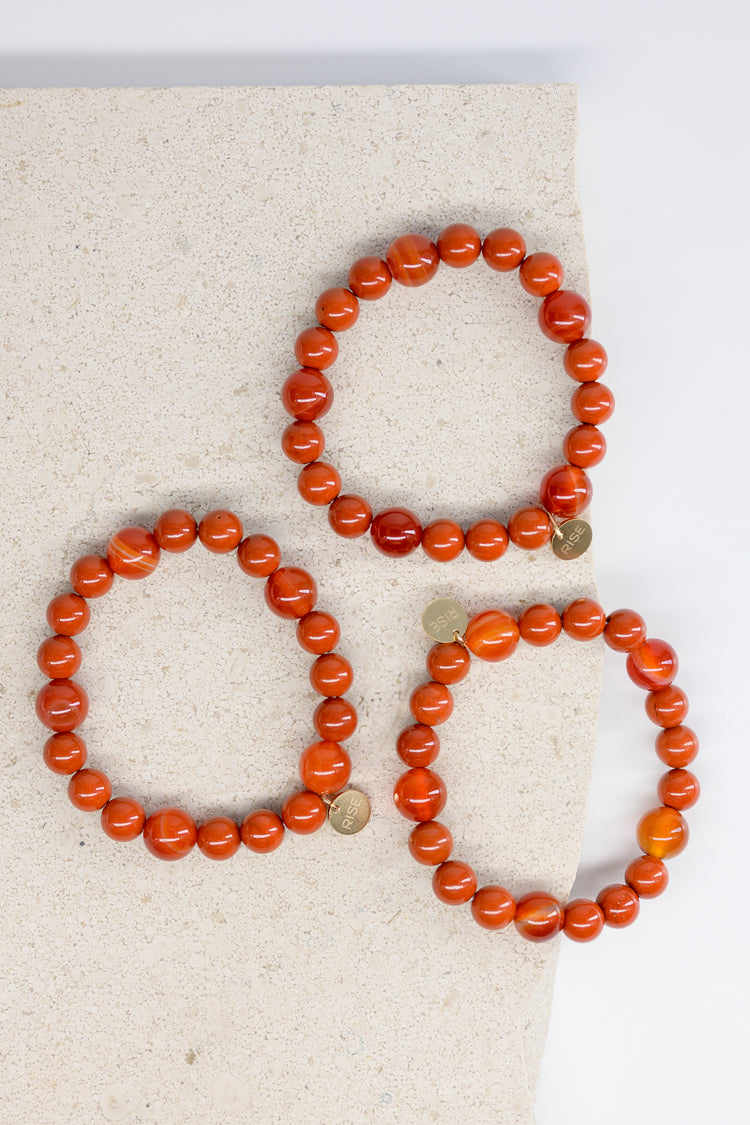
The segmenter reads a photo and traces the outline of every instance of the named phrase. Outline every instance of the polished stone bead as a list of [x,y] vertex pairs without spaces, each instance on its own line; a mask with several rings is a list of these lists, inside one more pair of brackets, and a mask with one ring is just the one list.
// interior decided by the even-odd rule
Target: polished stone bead
[[390,271],[386,262],[377,256],[366,256],[355,261],[348,274],[348,283],[350,288],[360,300],[374,300],[383,297],[391,287],[392,279]]
[[76,593],[64,593],[53,598],[48,605],[46,613],[47,623],[54,633],[66,636],[75,636],[84,631],[90,620],[90,610],[85,599]]
[[133,526],[119,530],[111,539],[107,548],[107,562],[116,575],[127,579],[142,579],[152,574],[158,564],[161,551],[155,536],[144,528]]
[[141,835],[145,821],[145,812],[142,805],[134,799],[129,797],[112,797],[102,809],[100,819],[101,826],[106,835],[112,839],[121,842],[129,842]]
[[333,388],[325,373],[316,369],[303,367],[293,372],[286,380],[282,387],[281,398],[285,411],[300,421],[311,422],[325,415],[330,409],[333,402]]
[[438,821],[431,820],[424,822],[418,823],[410,834],[408,846],[411,855],[418,862],[426,866],[436,866],[443,863],[450,857],[453,846],[453,840],[452,835],[447,827]]
[[523,288],[533,296],[544,297],[560,288],[564,275],[562,265],[558,258],[548,252],[536,252],[526,257],[521,264],[519,270],[519,279]]
[[510,228],[498,228],[489,233],[485,238],[482,247],[482,253],[485,261],[493,269],[500,272],[509,272],[520,266],[526,252],[526,245],[522,236]]
[[546,646],[554,642],[560,634],[562,627],[562,622],[560,616],[553,606],[543,603],[528,607],[519,617],[518,624],[521,638],[527,643],[536,647]]
[[666,806],[679,810],[690,808],[694,806],[700,797],[700,786],[697,778],[692,772],[682,768],[676,768],[663,775],[658,783],[657,792],[658,799]]
[[75,681],[68,679],[57,679],[51,681],[40,690],[36,698],[36,710],[38,718],[49,729],[58,732],[69,732],[84,722],[88,712],[88,698],[83,688]]
[[270,536],[260,533],[256,533],[245,538],[241,541],[237,549],[237,558],[238,564],[243,572],[253,577],[264,578],[274,573],[279,567],[281,556],[278,544]]
[[447,519],[440,519],[431,523],[424,528],[422,535],[422,549],[432,560],[446,562],[454,559],[460,554],[464,547],[465,538],[463,530],[455,521]]
[[540,489],[540,496],[543,507],[554,517],[561,519],[568,519],[579,515],[591,502],[593,490],[590,480],[584,470],[576,466],[566,464],[552,469],[544,476]]
[[234,855],[240,846],[240,834],[237,824],[229,818],[224,816],[219,816],[201,823],[197,831],[197,845],[201,852],[207,857],[214,860],[224,860]]
[[505,928],[515,918],[516,902],[506,889],[498,885],[490,884],[478,889],[472,899],[471,910],[474,920],[483,928],[490,930],[499,930]]
[[448,859],[435,869],[432,881],[433,890],[440,901],[450,905],[460,905],[470,901],[477,889],[477,878],[475,872],[467,863]]
[[600,934],[604,926],[604,917],[601,907],[596,903],[586,899],[575,899],[568,903],[564,911],[563,931],[567,937],[574,941],[582,943],[591,941]]
[[549,940],[559,933],[562,928],[564,919],[563,908],[557,899],[550,895],[542,892],[530,892],[517,900],[514,921],[517,930],[524,938],[535,943]]
[[582,424],[568,431],[563,440],[563,455],[570,464],[585,469],[598,464],[603,460],[607,450],[607,445],[605,437],[597,427],[587,424]]
[[315,506],[327,506],[339,495],[341,488],[341,478],[339,472],[330,463],[316,461],[303,466],[298,475],[297,486],[300,496],[308,503]]
[[633,889],[623,884],[611,884],[602,889],[596,900],[602,911],[606,925],[615,928],[620,928],[632,924],[638,916],[640,907],[638,896]]
[[243,527],[241,521],[233,512],[223,509],[219,509],[209,512],[200,522],[198,528],[198,536],[203,546],[213,553],[224,554],[234,551],[239,545],[243,537]]
[[302,782],[308,790],[321,795],[337,793],[344,788],[351,774],[351,760],[346,750],[337,743],[321,740],[310,745],[302,752],[299,762],[299,771]]
[[316,325],[303,330],[297,338],[294,349],[295,357],[302,368],[325,370],[334,363],[338,355],[338,346],[335,336],[328,328]]
[[527,506],[516,511],[508,522],[508,534],[511,541],[518,547],[528,550],[536,549],[548,543],[552,536],[552,527],[549,517],[543,509],[533,506]]
[[319,656],[312,664],[309,675],[310,682],[313,689],[321,695],[328,697],[338,697],[346,694],[353,682],[353,670],[351,664],[346,658],[335,652],[328,652]]
[[114,573],[106,559],[96,554],[89,554],[78,559],[71,568],[70,573],[71,586],[76,593],[88,599],[100,597],[109,591],[114,581]]
[[427,669],[432,680],[445,685],[452,685],[464,679],[470,670],[470,654],[465,646],[457,642],[435,644],[430,650],[426,660]]
[[313,609],[317,596],[317,587],[311,575],[302,569],[294,567],[279,567],[268,577],[265,587],[265,600],[272,612],[283,618],[290,619],[302,618]]
[[55,635],[44,640],[37,651],[37,663],[42,674],[52,680],[57,679],[65,679],[75,675],[81,666],[82,656],[79,646],[72,637],[63,635]]
[[309,835],[320,829],[327,819],[327,808],[321,797],[309,790],[302,790],[289,795],[285,800],[282,806],[282,819],[285,827],[296,834]]
[[646,690],[654,690],[669,685],[676,676],[679,666],[678,659],[674,649],[666,642],[657,638],[648,638],[629,654],[626,663],[626,669],[632,681]]
[[296,631],[296,638],[303,650],[314,655],[329,653],[334,649],[340,638],[340,627],[336,619],[331,614],[321,611],[314,610],[298,620]]
[[112,791],[112,787],[108,777],[101,770],[84,767],[71,777],[68,786],[68,795],[72,804],[81,811],[95,811],[101,809],[109,801]]
[[388,556],[402,557],[411,553],[420,545],[422,534],[422,526],[414,514],[407,509],[399,508],[391,508],[379,512],[372,520],[370,531],[373,542],[380,551]]
[[662,805],[647,812],[638,823],[637,832],[638,843],[644,853],[659,859],[671,858],[681,853],[687,844],[689,835],[687,822],[677,809]]
[[660,731],[656,739],[656,753],[662,762],[672,768],[683,768],[691,763],[697,755],[699,748],[699,740],[692,728],[682,725]]
[[336,497],[330,505],[328,512],[328,519],[329,525],[335,533],[345,538],[356,538],[365,534],[370,527],[372,520],[372,508],[363,497],[350,494],[343,494]]
[[166,861],[176,861],[188,855],[197,842],[197,826],[192,817],[182,809],[174,807],[166,807],[158,810],[147,818],[143,830],[144,843],[153,856]]
[[287,426],[282,435],[282,450],[289,459],[298,464],[305,464],[313,462],[319,459],[325,449],[325,437],[319,426],[314,421],[303,421],[297,420]]
[[433,820],[444,808],[447,797],[446,787],[441,778],[431,769],[420,767],[410,769],[399,778],[394,788],[393,798],[397,809],[405,817],[414,821],[424,821]]
[[605,642],[615,651],[629,652],[640,646],[646,636],[646,625],[644,620],[637,612],[627,609],[619,609],[609,615],[603,633]]
[[422,234],[409,233],[398,237],[390,245],[386,254],[386,259],[391,275],[396,282],[408,287],[422,286],[436,274],[440,261],[437,246]]
[[454,705],[453,697],[448,687],[442,683],[429,681],[422,684],[413,691],[409,703],[411,712],[417,722],[430,726],[439,725],[446,721],[452,713]]
[[267,854],[279,847],[282,842],[285,832],[284,822],[275,812],[266,808],[260,808],[247,814],[241,823],[240,834],[242,843],[251,851],[257,854]]
[[608,359],[607,354],[603,346],[595,340],[584,338],[570,344],[566,350],[564,357],[564,366],[567,373],[571,378],[581,383],[596,381],[606,371]]
[[84,740],[72,732],[54,733],[45,743],[43,751],[43,759],[48,768],[55,773],[65,775],[73,774],[84,766],[87,758],[87,750]]
[[565,608],[562,615],[562,627],[568,636],[578,640],[584,641],[592,639],[603,633],[606,623],[606,614],[598,602],[588,598],[581,598],[574,601]]
[[651,898],[656,897],[664,891],[668,884],[668,872],[664,863],[660,860],[648,855],[642,855],[631,862],[628,866],[625,873],[625,881],[640,898]]
[[481,238],[474,228],[465,224],[457,223],[447,227],[442,231],[437,240],[437,247],[441,259],[446,265],[456,268],[464,268],[476,261],[481,252]]
[[646,712],[651,721],[664,728],[676,727],[681,724],[688,714],[689,703],[685,692],[673,683],[664,687],[652,691],[646,696],[645,707]]
[[478,521],[469,528],[465,535],[465,545],[468,552],[474,557],[482,561],[493,561],[500,558],[507,549],[509,538],[507,530],[502,523],[494,519],[486,518]]
[[538,320],[543,333],[549,338],[559,343],[568,344],[582,339],[588,331],[591,321],[591,310],[587,301],[579,294],[570,290],[558,289],[544,298],[539,310]]
[[490,609],[475,615],[468,623],[464,638],[467,646],[473,654],[484,661],[495,662],[506,659],[516,649],[520,635],[517,622],[512,616],[502,610]]
[[327,697],[320,702],[315,709],[313,716],[313,727],[321,739],[336,742],[340,742],[350,738],[357,728],[357,712],[351,703],[345,699],[334,697]]
[[400,734],[397,741],[397,752],[402,761],[410,768],[427,767],[438,757],[440,746],[439,739],[433,728],[425,724],[417,723],[404,729]]
[[154,527],[154,535],[160,548],[168,552],[179,553],[186,551],[194,544],[198,535],[198,527],[196,521],[190,513],[182,509],[170,509],[159,516]]
[[595,425],[599,425],[611,418],[614,411],[615,403],[614,395],[610,388],[603,384],[596,382],[587,382],[577,388],[571,397],[571,407],[573,415],[579,422]]
[[341,331],[349,329],[356,323],[359,313],[359,303],[357,297],[348,289],[340,287],[333,287],[324,291],[317,299],[315,307],[315,314],[321,325],[332,331]]

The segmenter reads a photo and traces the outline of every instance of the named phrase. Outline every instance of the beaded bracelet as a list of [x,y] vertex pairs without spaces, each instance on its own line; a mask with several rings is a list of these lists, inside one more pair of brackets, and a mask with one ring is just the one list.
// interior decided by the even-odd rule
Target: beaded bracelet
[[[409,851],[420,864],[436,867],[431,884],[439,901],[453,905],[471,903],[471,913],[480,926],[499,931],[513,921],[520,935],[533,942],[547,941],[562,930],[573,941],[586,942],[596,938],[605,925],[618,928],[631,924],[639,914],[639,899],[657,897],[667,887],[668,875],[663,860],[679,854],[688,842],[688,826],[681,812],[695,805],[700,793],[697,777],[686,768],[698,753],[698,738],[683,722],[689,708],[686,694],[673,683],[679,664],[672,646],[661,640],[647,637],[644,619],[632,610],[618,610],[607,617],[598,603],[584,597],[570,603],[561,615],[549,604],[537,604],[525,610],[517,620],[503,610],[489,609],[469,619],[464,610],[450,599],[439,599],[428,606],[422,619],[426,633],[437,642],[426,657],[430,680],[414,689],[409,707],[416,722],[402,731],[397,740],[397,754],[409,768],[394,785],[394,802],[401,815],[417,823],[409,838]],[[627,867],[624,883],[605,886],[594,901],[576,898],[565,906],[547,892],[534,891],[515,900],[505,888],[494,883],[478,889],[476,872],[465,862],[452,859],[453,840],[449,829],[435,818],[445,807],[447,794],[444,782],[430,767],[441,749],[434,727],[450,717],[454,705],[449,686],[463,680],[469,672],[471,655],[493,663],[508,658],[521,639],[533,646],[551,645],[562,632],[582,642],[602,635],[612,650],[627,653],[626,668],[634,683],[647,691],[646,715],[661,729],[656,740],[656,754],[670,769],[659,780],[657,792],[661,804],[645,813],[638,824],[637,837],[642,854]]]
[[[125,527],[111,538],[104,557],[88,554],[74,563],[70,573],[72,591],[54,597],[47,608],[47,622],[55,634],[42,642],[37,655],[38,667],[50,680],[36,695],[36,712],[42,723],[54,732],[44,745],[44,762],[56,774],[71,775],[67,791],[75,808],[85,811],[101,810],[103,832],[116,841],[130,841],[142,834],[148,851],[163,860],[184,858],[195,845],[210,859],[221,860],[234,855],[241,841],[250,851],[264,855],[280,846],[286,830],[305,835],[314,832],[328,819],[338,832],[351,835],[368,822],[370,807],[366,795],[355,790],[344,790],[351,773],[351,760],[341,743],[353,734],[358,723],[355,708],[343,697],[353,679],[351,664],[334,650],[341,634],[337,620],[329,614],[315,609],[318,588],[306,570],[281,566],[278,543],[264,533],[243,537],[243,525],[234,513],[220,509],[207,514],[198,525],[188,512],[174,508],[158,517],[153,533],[141,527]],[[199,824],[182,808],[160,808],[147,816],[141,803],[128,796],[112,796],[112,783],[102,771],[86,766],[87,748],[77,731],[89,712],[86,691],[72,678],[81,666],[82,653],[74,638],[86,628],[90,619],[89,600],[105,595],[117,577],[141,580],[154,572],[162,552],[184,552],[198,539],[214,554],[236,551],[238,564],[246,574],[265,579],[265,601],[277,616],[297,621],[296,636],[301,648],[315,656],[310,672],[310,684],[323,699],[314,710],[313,725],[320,739],[303,749],[298,766],[304,788],[287,796],[279,813],[264,807],[246,814],[239,828],[233,817],[218,816]]]
[[[556,256],[543,252],[528,254],[521,234],[508,228],[495,229],[483,240],[472,227],[457,223],[446,228],[434,243],[421,234],[405,234],[392,241],[384,259],[374,256],[358,259],[350,269],[347,288],[335,287],[323,292],[314,306],[319,325],[303,330],[295,342],[295,355],[301,366],[288,377],[282,389],[282,405],[295,420],[284,431],[281,448],[290,460],[303,466],[298,475],[298,491],[309,504],[328,507],[328,522],[335,532],[348,539],[370,532],[375,546],[387,556],[408,556],[420,545],[431,559],[450,562],[465,548],[477,559],[489,561],[502,557],[510,541],[524,549],[537,549],[550,542],[557,557],[570,560],[582,554],[591,542],[591,528],[580,516],[592,498],[592,485],[585,470],[603,460],[607,445],[598,425],[611,417],[615,403],[610,389],[598,382],[608,363],[603,345],[586,336],[592,315],[588,302],[578,293],[560,288],[564,270]],[[369,502],[361,496],[341,493],[341,477],[333,465],[320,460],[326,440],[315,420],[328,413],[333,401],[333,388],[325,372],[337,359],[338,346],[334,333],[350,329],[358,319],[360,301],[376,300],[387,293],[393,280],[409,288],[423,285],[436,274],[440,262],[459,269],[474,263],[481,253],[489,266],[500,273],[518,269],[521,284],[527,293],[543,299],[537,317],[544,335],[566,346],[564,369],[579,385],[570,402],[577,423],[562,440],[566,463],[552,468],[542,479],[539,504],[526,506],[513,513],[506,527],[495,518],[480,519],[465,532],[455,520],[442,518],[424,526],[408,508],[392,507],[373,515]]]

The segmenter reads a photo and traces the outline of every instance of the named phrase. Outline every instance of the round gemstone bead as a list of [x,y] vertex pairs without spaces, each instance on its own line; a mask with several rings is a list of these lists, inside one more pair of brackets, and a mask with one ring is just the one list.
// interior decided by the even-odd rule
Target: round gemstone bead
[[689,835],[687,822],[677,809],[662,805],[647,812],[640,820],[637,829],[637,839],[642,851],[658,859],[671,858],[681,853],[688,841]]
[[111,797],[112,787],[108,777],[101,770],[84,767],[71,777],[68,786],[68,795],[72,804],[81,811],[95,811],[103,808]]
[[84,722],[88,712],[88,698],[83,688],[75,681],[68,679],[59,679],[51,681],[40,690],[36,698],[36,710],[38,718],[49,729],[58,732],[69,732]]
[[357,714],[355,709],[347,700],[335,697],[327,697],[316,707],[313,717],[313,727],[321,739],[329,741],[340,742],[349,738],[357,728]]
[[84,740],[72,732],[54,733],[45,743],[43,751],[43,759],[47,767],[54,773],[65,775],[73,774],[84,766],[87,758],[87,750]]
[[284,431],[282,437],[282,450],[289,459],[298,464],[306,464],[318,460],[325,448],[325,437],[319,426],[314,421],[302,421],[298,420],[289,424]]
[[583,338],[588,331],[591,321],[591,310],[587,301],[579,294],[570,290],[558,289],[545,297],[538,314],[539,325],[545,335],[557,343],[570,344]]
[[267,577],[274,573],[279,566],[281,556],[278,544],[269,536],[262,534],[253,534],[242,540],[237,549],[237,558],[238,564],[243,572],[254,577]]
[[646,638],[646,625],[642,617],[634,611],[627,609],[620,609],[610,614],[604,629],[604,640],[614,651],[629,652],[638,647]]
[[339,494],[341,489],[341,477],[336,468],[327,462],[315,461],[303,466],[298,475],[297,485],[300,496],[307,502],[315,506],[325,506],[331,503]]
[[333,287],[324,291],[317,300],[315,307],[315,314],[321,325],[332,331],[341,331],[346,330],[353,326],[358,319],[359,311],[359,305],[357,297],[349,290],[341,287]]
[[531,892],[517,900],[514,921],[517,930],[526,939],[533,942],[543,942],[551,939],[562,929],[564,918],[563,909],[559,901],[549,894],[538,892]]
[[282,402],[287,412],[299,421],[311,422],[325,415],[330,409],[333,402],[333,388],[327,377],[317,369],[303,367],[292,373],[283,384],[281,395]]
[[217,861],[229,858],[235,854],[240,844],[240,834],[237,824],[229,818],[224,816],[219,816],[203,822],[197,829],[197,846],[206,857]]
[[527,608],[519,617],[518,624],[521,638],[527,643],[536,647],[546,646],[554,642],[560,634],[562,627],[562,620],[554,607],[548,604],[537,604]]
[[133,798],[127,797],[115,797],[110,799],[102,809],[100,819],[102,828],[106,835],[112,839],[121,842],[129,842],[141,835],[145,821],[145,812],[141,804]]
[[338,792],[346,785],[351,773],[351,761],[346,750],[337,743],[326,741],[319,741],[310,745],[302,752],[299,763],[299,769],[301,780],[308,790],[318,794],[330,794]]
[[564,913],[563,931],[567,937],[576,942],[589,942],[600,934],[604,925],[604,916],[601,908],[597,903],[584,899],[576,899],[567,904]]
[[282,806],[282,819],[286,828],[298,835],[309,835],[320,829],[327,819],[327,809],[322,799],[319,795],[307,790],[302,790],[288,796]]
[[412,831],[409,838],[409,852],[418,863],[428,866],[436,866],[443,863],[450,857],[453,845],[452,835],[447,827],[438,821],[431,820],[424,822],[418,823]]
[[429,651],[426,662],[428,672],[433,680],[446,685],[452,685],[464,679],[470,670],[470,655],[465,646],[457,642],[450,642],[442,644],[437,644]]
[[294,349],[296,359],[302,368],[322,370],[326,369],[334,363],[338,355],[338,345],[334,335],[328,328],[320,326],[312,326],[302,331],[297,338]]
[[373,518],[370,528],[371,537],[376,547],[384,554],[401,558],[411,553],[419,546],[422,536],[422,527],[414,514],[407,509],[399,508],[392,508],[381,511]]
[[348,280],[349,287],[360,300],[374,300],[383,297],[388,291],[392,283],[392,277],[387,263],[377,256],[367,256],[356,260],[349,271]]
[[676,768],[663,775],[659,782],[657,789],[657,795],[662,804],[678,810],[690,808],[696,803],[700,795],[700,788],[697,777],[690,771],[683,768]]
[[656,897],[664,891],[668,884],[668,872],[664,862],[649,855],[642,855],[630,863],[626,870],[625,880],[629,887],[641,898],[651,898]]
[[568,519],[579,515],[590,503],[593,493],[591,482],[583,469],[573,465],[563,465],[551,469],[542,480],[540,495],[543,507],[555,517],[562,519]]
[[425,724],[417,723],[404,729],[400,734],[397,741],[397,752],[402,761],[411,768],[428,766],[438,757],[440,746],[439,739],[433,728]]
[[653,690],[669,685],[676,676],[679,666],[677,656],[673,648],[665,641],[655,638],[647,638],[640,646],[630,652],[626,662],[626,667],[628,674],[635,684],[647,690]]
[[44,640],[37,651],[37,663],[41,673],[50,679],[64,679],[73,676],[80,669],[82,658],[81,650],[76,642],[72,637],[63,635],[55,635]]
[[302,618],[313,609],[317,596],[317,587],[311,575],[302,569],[294,567],[282,567],[277,569],[268,577],[265,587],[265,599],[268,606],[277,616],[288,619]]
[[470,901],[477,889],[477,878],[473,869],[466,863],[449,859],[436,868],[432,882],[434,892],[441,902],[451,905],[460,905]]
[[502,523],[493,519],[480,519],[470,527],[465,535],[465,545],[468,552],[474,557],[482,561],[493,561],[501,557],[506,551],[509,540],[508,532]]
[[334,649],[340,638],[340,628],[336,619],[329,613],[314,610],[298,620],[296,631],[297,641],[306,652],[316,655],[328,654]]
[[543,509],[533,506],[529,506],[520,509],[513,514],[508,524],[508,534],[511,541],[518,547],[528,550],[536,549],[548,543],[552,535],[552,526],[547,514]]
[[614,928],[620,928],[632,924],[639,914],[639,898],[633,889],[623,884],[610,884],[599,893],[596,900],[602,911],[605,924]]
[[157,540],[152,533],[143,528],[135,526],[122,529],[111,538],[107,548],[107,561],[110,567],[118,576],[129,579],[142,579],[152,574],[159,562],[160,550]]
[[686,694],[673,683],[665,687],[652,691],[646,696],[645,706],[646,712],[651,721],[664,728],[675,727],[682,723],[688,712],[689,706]]
[[168,861],[176,861],[188,855],[197,842],[197,827],[192,817],[181,808],[167,807],[158,810],[146,819],[143,830],[144,843],[151,854],[160,859]]
[[592,639],[600,635],[604,630],[606,623],[606,616],[601,606],[592,599],[582,598],[570,603],[562,613],[562,628],[572,638],[583,641]]
[[197,539],[198,531],[197,523],[190,513],[182,509],[170,509],[159,516],[154,527],[154,535],[161,550],[173,553],[182,553],[191,547]]
[[75,593],[64,593],[52,599],[47,607],[46,618],[48,624],[54,633],[66,636],[74,636],[80,634],[87,626],[90,620],[90,610],[84,598]]
[[95,554],[90,554],[78,559],[71,568],[70,575],[71,585],[76,594],[89,599],[103,596],[111,587],[114,581],[114,573],[105,558]]
[[502,610],[491,609],[478,614],[469,621],[464,638],[467,646],[473,654],[484,661],[496,662],[506,659],[516,649],[520,635],[519,628],[515,619]]
[[481,252],[481,239],[476,230],[472,227],[465,224],[452,224],[443,230],[437,240],[437,247],[441,259],[446,265],[456,268],[464,268],[476,261]]
[[353,682],[353,672],[352,667],[348,660],[336,652],[329,652],[319,656],[312,665],[309,676],[310,682],[314,690],[320,694],[329,697],[337,697],[346,694]]
[[426,526],[423,531],[422,538],[422,548],[427,555],[434,560],[444,562],[450,561],[456,558],[463,550],[465,539],[464,532],[456,522],[448,519],[440,519]]
[[421,234],[410,233],[397,237],[389,247],[386,255],[386,259],[392,278],[404,286],[412,287],[421,286],[430,280],[436,273],[440,262],[437,246]]
[[595,340],[584,338],[570,344],[566,350],[564,357],[564,366],[567,373],[571,378],[583,384],[599,379],[606,371],[608,359],[607,354],[603,346]]
[[372,508],[364,498],[356,495],[344,494],[336,497],[330,505],[328,513],[328,522],[335,533],[345,538],[356,538],[365,534],[370,527],[372,520]]
[[430,726],[439,725],[446,721],[452,713],[454,704],[453,698],[449,688],[442,683],[430,681],[422,684],[413,691],[409,704],[411,712],[417,722]]
[[658,757],[668,766],[672,768],[683,768],[691,763],[697,755],[699,747],[698,737],[692,729],[683,725],[661,730],[656,739],[656,752]]
[[474,920],[483,928],[490,930],[497,930],[505,928],[515,918],[516,902],[506,889],[498,885],[491,884],[483,887],[476,891],[471,904],[471,910]]
[[260,808],[247,814],[242,822],[240,830],[241,842],[251,851],[257,854],[267,854],[277,849],[282,842],[285,832],[284,824],[278,814],[266,808]]
[[587,382],[576,389],[571,398],[571,407],[573,415],[579,422],[595,425],[599,425],[611,418],[614,411],[615,401],[613,393],[606,385],[596,382]]
[[510,228],[499,228],[489,233],[485,238],[482,247],[482,252],[485,262],[493,269],[500,272],[509,272],[521,265],[526,252],[526,245],[522,236]]
[[597,427],[587,424],[583,424],[569,430],[563,441],[563,453],[567,461],[572,465],[585,469],[600,463],[606,454],[607,446],[605,437]]
[[420,767],[409,770],[399,778],[394,788],[394,802],[399,812],[408,819],[419,822],[433,820],[444,808],[447,796],[446,788],[441,778],[433,771],[427,768]]
[[519,279],[523,288],[533,296],[544,297],[560,288],[563,280],[563,267],[558,258],[548,252],[538,252],[527,256],[520,265],[519,272]]
[[234,551],[239,545],[243,536],[243,527],[241,521],[233,512],[223,509],[219,509],[209,512],[200,522],[198,528],[198,536],[204,547],[214,554],[225,554]]

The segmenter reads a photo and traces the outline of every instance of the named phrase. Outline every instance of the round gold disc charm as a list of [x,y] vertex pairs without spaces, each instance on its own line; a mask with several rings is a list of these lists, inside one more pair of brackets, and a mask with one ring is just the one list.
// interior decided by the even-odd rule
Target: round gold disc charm
[[564,560],[573,560],[584,554],[592,542],[592,528],[585,520],[575,518],[558,525],[551,539],[552,550],[557,557]]
[[456,633],[460,636],[464,634],[469,620],[467,612],[456,602],[452,599],[446,598],[439,598],[429,603],[422,616],[422,625],[427,635],[434,640],[441,643],[447,643],[453,641]]
[[334,796],[329,806],[328,817],[333,828],[339,833],[349,835],[357,833],[365,827],[370,817],[370,804],[366,795],[356,790],[348,790]]

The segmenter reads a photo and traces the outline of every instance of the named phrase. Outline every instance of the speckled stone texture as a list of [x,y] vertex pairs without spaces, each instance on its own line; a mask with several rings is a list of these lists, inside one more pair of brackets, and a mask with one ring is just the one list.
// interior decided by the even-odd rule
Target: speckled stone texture
[[[528,1122],[553,982],[556,944],[529,946],[513,931],[494,935],[477,929],[467,909],[442,906],[406,849],[409,826],[391,806],[391,788],[402,768],[393,748],[429,645],[418,626],[424,605],[438,595],[454,596],[472,612],[593,593],[592,555],[570,564],[512,548],[495,564],[385,559],[365,540],[344,543],[297,495],[294,468],[280,453],[282,382],[293,366],[292,345],[322,289],[345,281],[349,263],[411,228],[434,236],[450,221],[519,226],[529,246],[561,257],[570,286],[588,291],[574,172],[576,101],[572,86],[375,88],[24,90],[0,91],[2,388],[5,605],[2,654],[3,751],[1,1089],[3,1123],[212,1122]],[[147,521],[170,506],[234,508],[252,529],[277,536],[285,561],[310,568],[319,583],[320,604],[342,622],[341,651],[353,662],[360,729],[350,742],[354,783],[370,793],[375,815],[361,836],[288,838],[276,853],[212,863],[196,851],[180,864],[158,863],[139,842],[117,845],[67,800],[64,780],[44,770],[33,698],[42,682],[34,661],[48,599],[65,588],[69,565],[125,523]],[[393,289],[340,338],[335,407],[324,421],[330,459],[342,470],[345,490],[365,493],[376,507],[402,502],[426,519],[447,514],[466,523],[532,501],[572,422],[561,352],[535,326],[536,300],[480,262],[466,271],[444,269],[422,290]],[[266,611],[261,585],[198,545],[137,584],[118,580],[81,638],[91,711],[83,729],[91,761],[148,809],[175,802],[199,817],[279,803],[295,787],[297,755],[313,737],[308,665],[289,624]],[[565,896],[575,874],[595,735],[601,647],[563,639],[549,650],[522,648],[507,664],[474,667],[440,736],[449,799],[443,818],[482,882],[500,881],[518,895],[537,887]]]

